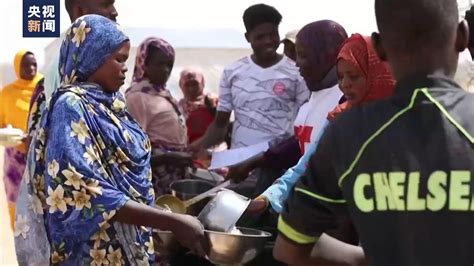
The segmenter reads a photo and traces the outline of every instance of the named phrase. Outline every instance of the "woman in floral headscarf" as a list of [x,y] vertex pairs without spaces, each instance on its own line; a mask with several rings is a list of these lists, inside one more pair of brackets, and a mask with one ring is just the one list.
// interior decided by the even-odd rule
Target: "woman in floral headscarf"
[[130,112],[149,136],[155,157],[152,162],[153,172],[153,184],[156,194],[159,195],[170,192],[169,186],[173,181],[187,177],[187,167],[192,165],[192,156],[184,152],[188,142],[185,121],[177,101],[166,88],[166,84],[170,76],[175,61],[175,52],[172,46],[163,39],[151,37],[142,42],[138,48],[132,84],[126,93],[127,104]]
[[29,203],[18,213],[17,244],[22,241],[29,243],[30,249],[25,248],[16,252],[31,252],[49,242],[51,264],[63,263],[73,265],[146,265],[153,260],[153,243],[148,226],[172,231],[181,243],[192,248],[197,252],[201,252],[200,241],[203,235],[202,227],[198,221],[190,216],[172,214],[147,206],[153,204],[154,196],[151,184],[150,155],[151,148],[149,140],[127,110],[122,96],[118,91],[125,79],[126,65],[130,44],[129,40],[113,21],[98,15],[89,15],[77,19],[68,32],[60,51],[60,69],[62,85],[53,95],[48,107],[42,115],[39,128],[32,142],[28,158],[29,182]]
[[[43,76],[37,72],[37,63],[33,53],[25,50],[17,52],[14,61],[14,66],[17,80],[10,84],[0,91],[0,128],[4,128],[8,125],[22,130],[26,132],[28,112],[30,108],[29,103],[36,85],[42,80]],[[16,147],[6,148],[4,162],[4,180],[12,228],[14,225],[15,205],[18,195],[22,177],[26,164],[26,142]]]

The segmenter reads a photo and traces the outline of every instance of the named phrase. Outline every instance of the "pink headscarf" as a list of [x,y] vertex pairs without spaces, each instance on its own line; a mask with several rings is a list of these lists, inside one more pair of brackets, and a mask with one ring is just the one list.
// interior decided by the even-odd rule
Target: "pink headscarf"
[[175,57],[175,52],[173,47],[166,41],[160,38],[153,37],[149,37],[142,42],[138,47],[135,65],[132,83],[137,83],[143,80],[145,72],[145,64],[146,60],[149,55],[149,48],[154,47],[162,51],[166,55],[174,61]]
[[202,87],[205,87],[205,80],[204,76],[202,72],[196,69],[190,68],[186,68],[182,70],[180,74],[179,84],[180,88],[183,88],[186,81],[191,80],[189,79],[194,79],[198,82],[199,82]]

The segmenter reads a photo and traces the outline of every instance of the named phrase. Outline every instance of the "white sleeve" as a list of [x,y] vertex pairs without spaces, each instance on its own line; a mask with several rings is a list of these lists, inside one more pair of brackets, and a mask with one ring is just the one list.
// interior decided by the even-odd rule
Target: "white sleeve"
[[301,107],[304,103],[308,101],[310,94],[310,92],[308,88],[307,87],[306,83],[302,77],[300,76],[298,76],[298,78],[296,86],[296,97],[295,101],[297,108]]
[[231,89],[232,85],[230,81],[230,70],[224,70],[222,76],[220,83],[219,94],[219,101],[217,109],[217,111],[228,112],[233,112],[232,93]]

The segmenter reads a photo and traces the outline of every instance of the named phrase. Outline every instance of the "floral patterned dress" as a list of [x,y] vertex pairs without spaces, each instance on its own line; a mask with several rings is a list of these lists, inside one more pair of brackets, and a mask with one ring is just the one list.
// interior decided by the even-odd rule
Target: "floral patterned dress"
[[[151,147],[149,139],[129,114],[122,94],[104,92],[99,85],[85,82],[109,55],[128,39],[118,28],[114,22],[100,16],[90,15],[78,19],[71,28],[62,47],[60,64],[63,84],[53,95],[48,107],[41,116],[41,121],[31,144],[28,156],[28,168],[25,174],[25,185],[21,193],[21,211],[17,213],[16,247],[20,264],[46,265],[44,252],[48,252],[48,264],[75,265],[148,265],[153,259],[154,248],[149,228],[123,224],[112,220],[121,207],[129,201],[150,205],[154,202],[154,194],[151,183],[150,155]],[[34,254],[41,258],[35,261]],[[87,56],[95,57],[92,61]]]

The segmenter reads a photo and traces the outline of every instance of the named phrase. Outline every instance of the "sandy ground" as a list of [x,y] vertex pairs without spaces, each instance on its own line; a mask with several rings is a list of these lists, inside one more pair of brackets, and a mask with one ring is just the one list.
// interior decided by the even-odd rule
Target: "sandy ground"
[[13,237],[13,233],[10,227],[10,221],[8,211],[7,204],[4,187],[3,178],[3,149],[4,148],[0,147],[0,207],[0,265],[18,265],[16,261],[16,257],[14,249]]

